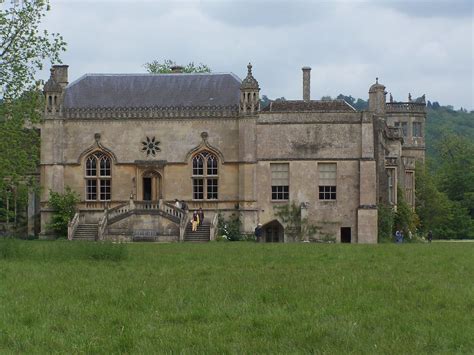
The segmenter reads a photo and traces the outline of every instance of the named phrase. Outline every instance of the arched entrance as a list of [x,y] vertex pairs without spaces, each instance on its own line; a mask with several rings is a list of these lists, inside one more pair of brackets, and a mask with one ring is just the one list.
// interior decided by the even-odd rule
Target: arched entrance
[[276,220],[274,220],[262,226],[263,230],[263,239],[265,242],[272,243],[284,242],[284,229],[282,225]]
[[141,196],[143,201],[156,201],[162,198],[162,180],[161,176],[157,171],[153,170],[147,170],[142,174],[141,185],[141,189],[142,191]]

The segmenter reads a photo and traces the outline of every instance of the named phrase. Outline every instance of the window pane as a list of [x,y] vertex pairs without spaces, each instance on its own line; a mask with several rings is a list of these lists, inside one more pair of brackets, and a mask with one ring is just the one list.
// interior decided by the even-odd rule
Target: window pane
[[401,122],[401,125],[403,137],[407,137],[408,135],[408,123],[406,122]]
[[319,177],[319,185],[322,186],[335,186],[336,184],[336,175],[337,177],[336,170],[336,163],[318,163]]
[[218,197],[218,179],[207,179],[207,199],[217,199]]
[[322,200],[336,200],[336,186],[319,186],[319,199]]
[[95,176],[97,175],[96,164],[96,159],[94,156],[90,156],[86,161],[86,176]]
[[204,199],[204,190],[203,179],[193,179],[193,199]]
[[110,176],[110,160],[107,156],[103,156],[100,160],[100,176]]
[[272,200],[288,200],[289,198],[289,186],[272,186]]
[[280,164],[272,163],[271,165],[270,163],[271,170],[272,182],[272,186],[289,186],[289,164],[287,163]]
[[97,200],[97,180],[96,180],[88,179],[90,180],[86,180],[86,200]]
[[422,137],[422,127],[421,122],[413,122],[413,136],[416,137]]
[[100,180],[100,200],[105,201],[107,201],[111,199],[111,181],[109,180]]
[[193,175],[203,175],[203,157],[200,155],[198,155],[193,158]]
[[214,155],[210,154],[209,153],[207,160],[207,175],[216,175],[218,174],[217,159]]

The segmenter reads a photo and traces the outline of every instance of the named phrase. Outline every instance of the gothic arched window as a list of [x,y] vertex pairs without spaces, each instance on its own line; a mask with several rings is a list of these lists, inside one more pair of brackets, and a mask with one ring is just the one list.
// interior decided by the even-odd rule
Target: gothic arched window
[[105,154],[99,151],[93,153],[86,158],[85,170],[86,190],[86,201],[107,201],[111,200],[111,159]]
[[193,199],[200,200],[205,199],[218,199],[218,160],[215,155],[207,151],[202,151],[194,156],[192,160],[192,169],[193,191]]

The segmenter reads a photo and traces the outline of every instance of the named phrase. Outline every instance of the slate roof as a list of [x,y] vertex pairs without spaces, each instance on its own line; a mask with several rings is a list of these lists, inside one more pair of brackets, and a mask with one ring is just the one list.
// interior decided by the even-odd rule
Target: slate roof
[[178,106],[183,107],[210,106],[230,106],[239,104],[241,79],[231,73],[215,73],[181,74],[87,74],[67,86],[65,90],[64,103],[64,108],[116,108],[163,107]]
[[266,107],[261,111],[279,112],[292,111],[303,112],[301,111],[322,112],[355,112],[356,110],[344,100],[312,100],[307,102],[302,100],[288,100],[286,101],[273,101]]

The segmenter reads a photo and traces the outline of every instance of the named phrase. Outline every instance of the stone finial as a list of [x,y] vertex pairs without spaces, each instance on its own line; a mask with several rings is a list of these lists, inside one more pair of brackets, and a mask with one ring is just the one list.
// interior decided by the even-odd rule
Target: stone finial
[[376,77],[376,84],[378,84],[378,79],[380,78]]
[[408,102],[412,102],[412,98],[411,93],[408,93]]
[[393,97],[391,93],[390,94],[389,98],[390,96],[390,103],[393,103]]
[[242,81],[241,88],[242,89],[255,89],[259,90],[259,86],[258,81],[253,77],[252,70],[252,66],[250,62],[247,66],[248,70],[248,72],[246,78]]
[[422,103],[426,103],[426,96],[424,93],[422,96]]

